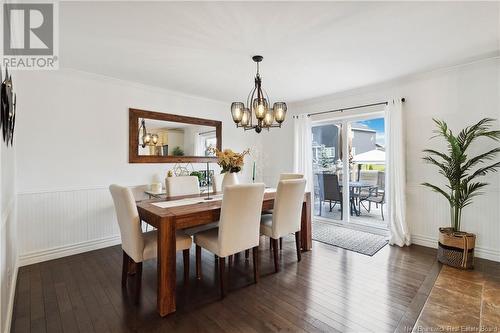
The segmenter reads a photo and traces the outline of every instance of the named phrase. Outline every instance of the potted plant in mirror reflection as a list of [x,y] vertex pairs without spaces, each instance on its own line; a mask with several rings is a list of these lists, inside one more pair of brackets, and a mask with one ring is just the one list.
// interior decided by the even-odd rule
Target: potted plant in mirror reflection
[[500,146],[497,146],[475,156],[470,156],[470,147],[478,139],[483,138],[495,141],[500,141],[500,131],[491,129],[494,119],[484,118],[474,125],[464,128],[457,135],[449,128],[446,122],[433,118],[436,128],[434,137],[439,137],[444,139],[447,147],[446,151],[442,152],[432,149],[425,149],[426,156],[422,159],[428,163],[434,165],[439,169],[438,173],[446,178],[447,184],[443,187],[428,183],[422,184],[445,197],[449,203],[450,213],[450,227],[439,228],[438,261],[451,266],[466,269],[473,268],[474,251],[476,235],[462,231],[462,213],[464,208],[472,204],[474,197],[483,194],[482,190],[489,184],[480,179],[489,173],[496,172],[500,167],[500,162],[492,162],[500,152]]
[[174,157],[175,156],[184,156],[184,151],[181,147],[177,146],[173,149],[172,153]]
[[224,175],[224,178],[222,182],[222,190],[227,185],[231,185],[240,183],[237,177],[237,173],[240,172],[244,164],[244,157],[249,154],[250,150],[247,149],[240,153],[236,153],[230,149],[224,149],[222,152],[215,148],[213,148],[214,153],[217,159],[217,164],[221,167],[221,171]]

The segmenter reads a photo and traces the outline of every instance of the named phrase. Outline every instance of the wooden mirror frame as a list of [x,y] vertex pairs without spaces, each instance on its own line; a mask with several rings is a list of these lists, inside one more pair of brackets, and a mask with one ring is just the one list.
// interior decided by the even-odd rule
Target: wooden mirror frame
[[198,163],[215,162],[217,157],[189,156],[155,156],[139,155],[138,149],[139,145],[139,118],[159,120],[197,125],[201,125],[215,127],[217,143],[217,149],[221,150],[222,144],[222,122],[220,121],[198,118],[164,113],[137,109],[129,108],[129,163]]

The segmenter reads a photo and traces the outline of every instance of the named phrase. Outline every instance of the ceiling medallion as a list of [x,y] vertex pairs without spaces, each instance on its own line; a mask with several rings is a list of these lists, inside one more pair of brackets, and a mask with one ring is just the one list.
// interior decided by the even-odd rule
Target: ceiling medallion
[[[255,129],[258,134],[264,128],[268,130],[273,127],[281,127],[281,125],[284,121],[286,116],[287,106],[285,102],[275,102],[272,108],[269,108],[270,102],[268,95],[261,87],[262,81],[259,71],[259,64],[263,59],[261,55],[256,55],[251,58],[257,64],[257,69],[254,88],[250,92],[247,99],[246,104],[239,102],[233,102],[231,105],[231,113],[233,120],[238,128],[241,127],[245,130]],[[254,115],[256,120],[256,124],[254,124]]]

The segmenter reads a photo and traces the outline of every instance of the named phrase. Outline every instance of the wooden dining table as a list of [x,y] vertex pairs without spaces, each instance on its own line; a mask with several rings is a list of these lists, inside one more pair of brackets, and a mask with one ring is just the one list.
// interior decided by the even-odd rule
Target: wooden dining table
[[[203,198],[207,195],[194,195],[145,200],[137,203],[137,208],[141,220],[157,228],[157,310],[161,317],[176,312],[176,300],[175,296],[176,282],[176,231],[215,222],[219,220],[222,202],[220,193],[213,193],[213,195],[217,199],[165,208],[159,207],[154,203],[192,198]],[[306,192],[303,199],[301,222],[301,251],[309,251],[312,247],[311,216],[311,192]],[[273,209],[276,192],[267,190],[263,198],[262,211],[268,211]]]

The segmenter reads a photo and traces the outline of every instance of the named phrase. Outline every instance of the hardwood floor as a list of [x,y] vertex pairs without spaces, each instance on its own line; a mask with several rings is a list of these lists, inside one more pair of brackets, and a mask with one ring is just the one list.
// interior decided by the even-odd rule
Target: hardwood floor
[[260,249],[260,279],[258,284],[253,284],[252,258],[246,261],[244,255],[236,257],[230,269],[226,298],[219,300],[218,271],[213,254],[203,251],[203,276],[201,282],[195,279],[194,247],[191,251],[191,263],[190,278],[187,285],[183,279],[182,252],[177,256],[177,313],[160,319],[156,311],[156,261],[144,262],[141,302],[139,306],[134,306],[133,277],[129,278],[129,291],[123,292],[121,288],[121,276],[122,254],[120,246],[103,249],[24,267],[19,270],[12,327],[12,332],[274,332],[278,331],[301,332],[380,332],[411,331],[439,272],[440,267],[435,260],[435,250],[418,246],[400,248],[387,246],[370,257],[313,241],[313,251],[302,253],[302,261],[298,264],[295,249],[295,240],[292,234],[283,240],[283,249],[280,253],[280,273],[274,273],[273,257],[269,250],[269,242],[262,237]]

